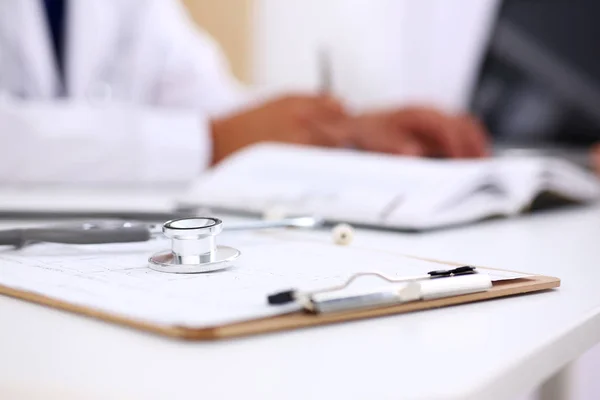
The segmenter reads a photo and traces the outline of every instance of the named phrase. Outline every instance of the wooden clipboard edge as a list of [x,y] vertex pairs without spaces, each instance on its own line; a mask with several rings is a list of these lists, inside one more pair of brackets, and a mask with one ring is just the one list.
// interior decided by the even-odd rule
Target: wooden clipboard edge
[[[476,302],[552,289],[560,286],[560,279],[553,277],[540,275],[536,275],[529,278],[495,282],[493,288],[485,292],[378,308],[368,309],[325,315],[316,315],[300,312],[207,328],[192,328],[180,326],[170,326],[154,324],[138,320],[134,320],[123,316],[59,300],[32,292],[14,289],[0,284],[0,294],[69,312],[159,335],[186,340],[203,341],[218,340],[298,329],[407,313]],[[462,265],[459,263],[444,263],[451,265]]]
[[[69,312],[99,320],[109,322],[143,331],[170,337],[182,338],[186,338],[189,334],[190,329],[174,326],[168,326],[149,323],[143,321],[130,319],[120,315],[111,313],[96,309],[71,303],[36,293],[27,291],[14,289],[6,286],[0,285],[0,295],[4,295],[59,310]],[[211,327],[207,329],[194,329],[193,339],[198,340],[210,340],[214,338]]]
[[[495,282],[493,288],[485,292],[476,293],[452,297],[404,304],[370,309],[366,309],[327,315],[315,315],[301,312],[239,323],[214,328],[214,339],[222,339],[296,329],[360,320],[439,308],[476,302],[552,289],[560,286],[560,279],[553,277],[539,275],[531,278]],[[193,332],[189,332],[189,339],[195,339]]]

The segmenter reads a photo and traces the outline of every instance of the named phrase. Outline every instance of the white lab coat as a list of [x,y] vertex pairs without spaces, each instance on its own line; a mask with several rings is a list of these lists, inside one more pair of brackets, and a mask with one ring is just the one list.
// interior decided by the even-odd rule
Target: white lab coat
[[233,110],[246,100],[246,92],[232,77],[221,53],[210,37],[196,29],[177,0],[71,0],[67,22],[66,54],[65,65],[69,92],[66,100],[57,99],[59,82],[45,16],[40,0],[0,0],[0,184],[17,183],[142,183],[185,182],[198,176],[209,164],[212,149],[208,124],[210,117]]
[[460,111],[466,108],[478,66],[483,54],[500,2],[496,0],[307,0],[300,2],[283,2],[279,0],[259,0],[259,15],[261,19],[257,25],[257,52],[255,82],[275,90],[312,89],[319,87],[318,51],[324,47],[331,52],[334,92],[356,111],[385,107],[393,107],[419,103],[431,105],[450,111]]

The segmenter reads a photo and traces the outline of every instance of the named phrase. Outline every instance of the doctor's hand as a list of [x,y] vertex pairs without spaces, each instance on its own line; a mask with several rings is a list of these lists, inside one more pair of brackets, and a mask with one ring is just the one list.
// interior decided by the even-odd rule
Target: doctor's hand
[[401,109],[366,114],[353,119],[351,128],[353,145],[364,150],[403,155],[430,157],[461,158],[471,158],[488,156],[488,146],[487,132],[473,117],[466,115],[455,115],[447,114],[433,108],[419,107],[409,107]]
[[244,147],[255,143],[267,141],[334,147],[344,144],[346,133],[340,123],[348,118],[341,104],[337,100],[326,96],[300,95],[279,98],[256,107],[212,122],[213,152],[213,164],[217,163],[234,152]]

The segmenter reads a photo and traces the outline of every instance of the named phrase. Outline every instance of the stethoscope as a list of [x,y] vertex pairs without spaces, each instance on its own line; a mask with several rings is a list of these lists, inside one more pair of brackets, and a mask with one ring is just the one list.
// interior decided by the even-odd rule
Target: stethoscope
[[[227,268],[242,254],[239,250],[230,246],[217,245],[216,238],[224,229],[223,223],[219,218],[205,217],[181,218],[168,221],[162,225],[162,233],[171,240],[171,249],[153,254],[148,261],[148,266],[154,270],[171,273],[199,273],[215,271]],[[314,228],[322,225],[322,220],[310,217],[301,217],[272,221],[262,221],[230,226],[226,230],[251,230],[281,228]]]
[[[70,244],[99,244],[143,242],[163,236],[170,238],[172,248],[153,254],[148,260],[148,267],[157,271],[169,273],[203,273],[220,270],[230,267],[234,261],[240,257],[241,253],[238,249],[217,244],[216,237],[223,231],[241,231],[286,228],[301,228],[314,229],[325,225],[324,220],[314,217],[285,218],[276,220],[263,220],[240,223],[224,226],[223,220],[212,217],[189,217],[170,220],[161,225],[141,222],[115,221],[108,220],[78,224],[57,225],[52,227],[0,230],[0,245],[8,245],[20,248],[32,243],[44,242]],[[341,245],[349,244],[353,237],[353,228],[346,224],[339,224],[334,226],[332,231],[334,242]]]

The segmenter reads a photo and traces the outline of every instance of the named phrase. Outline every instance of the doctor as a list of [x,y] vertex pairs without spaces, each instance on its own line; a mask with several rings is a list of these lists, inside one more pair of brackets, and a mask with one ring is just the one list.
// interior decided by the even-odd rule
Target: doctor
[[244,146],[266,140],[325,146],[352,146],[367,150],[424,156],[475,157],[485,154],[485,134],[480,126],[468,116],[414,107],[349,116],[338,101],[327,96],[304,94],[265,99],[237,83],[229,73],[225,60],[214,42],[202,32],[197,30],[177,0],[0,0],[0,183],[26,182],[31,183],[164,182],[187,181]]

